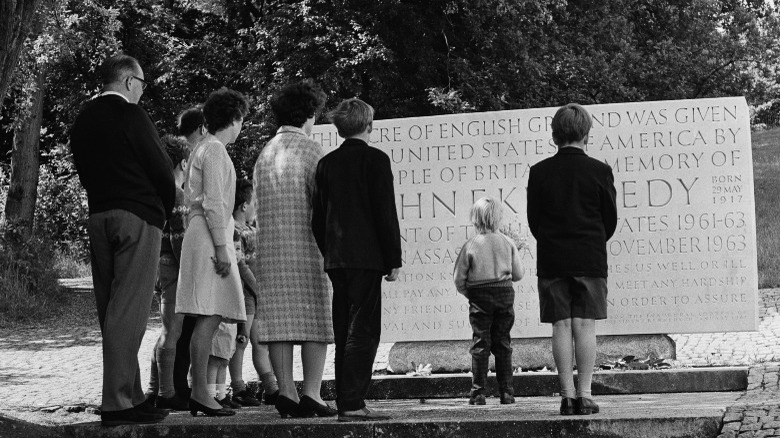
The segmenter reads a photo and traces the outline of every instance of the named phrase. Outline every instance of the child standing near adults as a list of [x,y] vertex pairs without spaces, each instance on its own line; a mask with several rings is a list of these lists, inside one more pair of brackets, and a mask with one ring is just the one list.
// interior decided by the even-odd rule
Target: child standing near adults
[[469,319],[473,332],[473,342],[470,351],[472,358],[472,386],[469,405],[486,405],[485,388],[491,351],[495,357],[495,367],[499,388],[501,405],[514,403],[512,352],[510,332],[515,320],[513,282],[522,279],[524,272],[520,259],[518,249],[512,241],[498,230],[502,217],[502,206],[495,198],[485,197],[476,201],[470,211],[470,219],[477,233],[464,244],[455,263],[454,278],[456,289],[469,300]]
[[366,407],[365,398],[371,382],[372,369],[381,333],[381,287],[383,275],[388,282],[397,280],[402,261],[401,256],[400,229],[397,216],[390,158],[382,151],[368,145],[372,130],[374,109],[360,99],[349,99],[340,103],[329,115],[344,143],[321,159],[317,167],[313,200],[312,230],[324,259],[324,268],[333,283],[333,322],[335,342],[335,359],[336,401],[339,421],[373,421],[389,419],[387,415],[371,411]]
[[271,366],[267,344],[260,343],[258,337],[259,325],[255,319],[258,288],[256,279],[250,267],[254,261],[256,230],[253,225],[256,215],[253,183],[246,179],[239,179],[236,184],[236,193],[233,217],[235,222],[234,241],[237,256],[239,272],[243,289],[247,319],[245,323],[237,324],[238,334],[235,352],[230,360],[229,369],[231,378],[232,402],[241,406],[258,406],[262,404],[255,394],[248,389],[243,378],[243,361],[248,342],[252,344],[252,361],[262,385],[266,404],[274,404],[279,392],[279,387]]
[[155,295],[160,299],[160,312],[162,323],[162,328],[152,355],[152,363],[147,400],[152,401],[159,409],[188,410],[189,393],[186,389],[186,376],[176,375],[175,364],[179,347],[177,343],[181,333],[184,315],[175,313],[176,295],[182,244],[185,231],[188,209],[185,203],[183,185],[186,166],[190,151],[187,142],[183,138],[170,135],[165,135],[162,140],[166,152],[174,166],[173,170],[176,187],[175,205],[170,217],[165,223],[163,229]]
[[[607,261],[606,242],[614,233],[617,222],[616,195],[612,170],[607,164],[587,156],[585,150],[592,122],[590,114],[579,104],[567,104],[557,111],[551,123],[553,141],[558,147],[557,153],[531,167],[529,175],[527,215],[530,230],[537,242],[537,272],[541,322],[552,323],[552,349],[561,387],[562,400],[560,410],[561,415],[585,415],[599,412],[599,406],[592,400],[591,385],[596,352],[595,321],[607,318]],[[574,353],[579,379],[575,390],[572,359]]]

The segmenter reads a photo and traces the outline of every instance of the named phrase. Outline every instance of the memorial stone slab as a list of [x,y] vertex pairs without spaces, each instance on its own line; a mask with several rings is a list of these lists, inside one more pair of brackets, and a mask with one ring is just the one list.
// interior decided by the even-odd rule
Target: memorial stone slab
[[[619,219],[617,231],[607,245],[609,261],[608,319],[597,324],[599,335],[741,331],[757,330],[757,272],[752,160],[748,108],[743,97],[592,105],[586,107],[594,119],[586,153],[611,165],[615,178]],[[464,242],[475,233],[467,215],[473,202],[484,195],[498,198],[506,210],[504,227],[526,242],[520,253],[528,274],[516,286],[514,338],[545,337],[551,334],[550,325],[539,322],[534,238],[528,232],[526,217],[526,190],[529,167],[558,151],[551,139],[550,123],[557,107],[384,120],[376,120],[370,144],[384,151],[392,161],[403,248],[403,270],[397,283],[383,283],[382,342],[471,339],[467,300],[456,292],[452,279],[453,264]],[[312,137],[330,151],[342,142],[332,125],[316,125]]]

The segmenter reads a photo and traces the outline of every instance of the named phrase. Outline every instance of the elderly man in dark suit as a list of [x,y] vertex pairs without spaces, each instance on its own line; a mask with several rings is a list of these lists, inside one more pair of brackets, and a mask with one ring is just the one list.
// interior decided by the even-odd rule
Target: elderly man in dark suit
[[[527,215],[530,230],[537,241],[537,270],[541,321],[553,324],[552,344],[553,354],[559,377],[562,399],[560,414],[565,415],[598,413],[600,407],[591,399],[591,384],[596,351],[595,320],[607,318],[607,259],[606,242],[614,233],[617,221],[616,193],[612,171],[607,164],[587,156],[584,150],[592,123],[590,114],[580,105],[568,104],[558,110],[551,123],[553,140],[559,149],[555,155],[532,166],[529,174]],[[576,391],[574,387],[572,353],[576,356],[578,379]]]
[[116,55],[106,60],[102,67],[104,92],[84,105],[71,130],[70,143],[77,172],[87,193],[90,214],[88,224],[91,254],[91,266],[98,314],[103,340],[103,382],[101,420],[106,426],[160,422],[168,412],[146,403],[142,388],[137,356],[148,320],[160,251],[162,226],[175,204],[175,183],[170,161],[165,154],[155,126],[145,111],[137,104],[147,84],[138,61],[127,55]]
[[333,323],[336,348],[335,359],[336,400],[339,421],[363,421],[382,420],[390,417],[370,411],[366,406],[364,399],[370,385],[373,365],[381,333],[381,284],[383,274],[387,281],[396,281],[401,263],[400,233],[395,203],[392,174],[389,157],[382,151],[368,145],[373,119],[373,108],[359,99],[350,99],[341,103],[331,114],[331,118],[339,133],[345,140],[339,148],[321,159],[316,170],[312,222],[313,233],[324,258],[324,267],[333,285]]

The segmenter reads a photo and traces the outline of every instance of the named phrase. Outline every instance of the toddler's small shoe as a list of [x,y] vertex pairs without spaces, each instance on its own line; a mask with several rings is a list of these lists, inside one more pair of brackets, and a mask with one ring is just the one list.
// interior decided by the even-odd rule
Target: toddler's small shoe
[[565,397],[561,400],[560,413],[562,415],[575,415],[575,410],[576,400],[573,398]]
[[251,393],[247,388],[243,390],[235,393],[231,398],[232,401],[242,406],[260,406],[261,402],[257,399],[255,395]]
[[508,393],[502,393],[500,397],[500,403],[503,404],[514,404],[515,400],[513,395]]
[[599,413],[599,406],[591,399],[582,397],[576,398],[575,409],[577,415],[587,415]]
[[484,395],[482,394],[477,394],[479,395],[472,396],[469,400],[469,405],[486,405],[486,400]]
[[230,397],[231,396],[225,396],[224,398],[220,400],[215,397],[215,399],[223,408],[236,409],[242,408],[241,407],[241,405],[232,401]]

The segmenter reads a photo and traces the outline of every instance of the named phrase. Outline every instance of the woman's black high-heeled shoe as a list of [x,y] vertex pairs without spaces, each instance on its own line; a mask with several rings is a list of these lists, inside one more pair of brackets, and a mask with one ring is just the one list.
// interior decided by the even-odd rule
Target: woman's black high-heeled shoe
[[285,396],[279,395],[276,401],[275,406],[281,417],[282,418],[292,417],[293,418],[302,418],[314,416],[314,412],[303,410],[299,404]]
[[203,412],[207,416],[231,416],[236,414],[235,410],[223,408],[217,409],[210,408],[190,398],[189,401],[189,409],[192,416],[197,416],[197,412]]
[[330,417],[335,416],[339,413],[337,410],[326,404],[321,404],[317,402],[309,396],[304,395],[300,398],[300,402],[299,404],[301,411],[311,411],[313,415],[321,417]]

